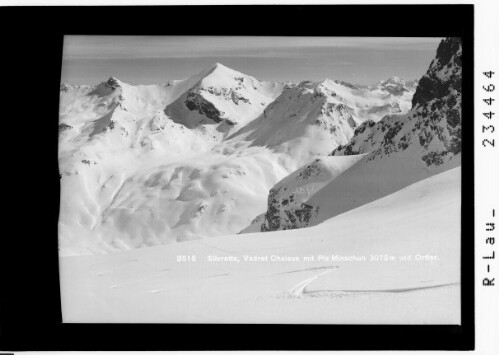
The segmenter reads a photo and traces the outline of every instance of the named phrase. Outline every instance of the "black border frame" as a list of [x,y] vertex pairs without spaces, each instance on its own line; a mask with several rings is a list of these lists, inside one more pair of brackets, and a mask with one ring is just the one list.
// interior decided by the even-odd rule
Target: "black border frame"
[[[5,276],[0,293],[0,349],[15,351],[40,350],[366,350],[474,350],[474,149],[473,138],[474,92],[474,5],[447,4],[443,5],[267,5],[83,7],[0,7],[0,24],[6,72],[2,85],[7,91],[4,96],[3,133],[8,158],[12,158],[7,177],[10,181],[5,190],[14,194],[5,223],[13,227],[3,240],[14,241],[14,246],[2,247],[1,254]],[[63,38],[64,34],[151,35],[210,35],[339,36],[461,37],[463,46],[463,85],[462,220],[462,326],[426,325],[180,325],[61,324],[57,238],[60,188],[57,157],[59,88]],[[246,19],[255,19],[259,29],[242,25]],[[193,335],[193,340],[184,341],[184,334]]]

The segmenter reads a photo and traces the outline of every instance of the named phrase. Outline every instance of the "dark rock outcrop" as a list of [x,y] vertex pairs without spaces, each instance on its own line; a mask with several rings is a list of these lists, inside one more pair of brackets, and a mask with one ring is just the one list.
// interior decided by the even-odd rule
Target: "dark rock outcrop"
[[60,123],[58,127],[59,127],[59,133],[61,133],[65,131],[69,130],[73,128],[72,126],[64,123]]
[[347,144],[336,148],[331,155],[348,155],[364,153],[371,153],[369,160],[381,158],[395,152],[403,151],[414,145],[420,146],[420,158],[428,166],[438,166],[444,164],[446,160],[461,152],[461,93],[462,75],[461,42],[459,38],[447,38],[440,43],[435,59],[431,63],[427,72],[420,80],[412,102],[413,107],[407,115],[399,116],[386,116],[377,123],[365,122],[357,128],[351,141]]
[[119,80],[114,77],[110,77],[106,83],[107,86],[113,89],[116,89],[121,87]]
[[72,86],[66,83],[64,83],[60,85],[60,92],[69,92],[72,88]]
[[424,105],[428,102],[436,98],[441,98],[449,94],[453,89],[461,93],[462,80],[461,69],[462,65],[461,44],[460,38],[452,37],[444,40],[439,45],[435,59],[431,62],[430,67],[425,75],[420,80],[412,100],[413,108]]
[[208,101],[199,94],[193,92],[189,92],[185,101],[185,104],[188,109],[192,111],[196,111],[200,114],[205,116],[212,120],[216,123],[222,122],[222,118],[223,112],[219,111],[212,103]]
[[313,207],[304,203],[298,204],[293,204],[291,208],[290,206],[293,202],[293,194],[287,199],[281,199],[283,186],[274,188],[269,192],[268,205],[267,211],[264,215],[264,219],[261,228],[262,232],[300,228],[302,226],[306,226],[312,217]]

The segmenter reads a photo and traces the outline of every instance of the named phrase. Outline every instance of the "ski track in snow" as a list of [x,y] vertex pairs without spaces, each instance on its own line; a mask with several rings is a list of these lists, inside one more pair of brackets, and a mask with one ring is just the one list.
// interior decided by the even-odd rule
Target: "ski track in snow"
[[306,287],[312,283],[312,282],[329,273],[333,271],[332,269],[329,269],[311,277],[304,280],[300,282],[291,288],[288,292],[292,295],[297,296],[301,296],[304,292]]
[[340,267],[338,266],[326,266],[322,267],[315,267],[302,269],[283,272],[282,272],[275,275],[291,274],[303,272],[308,272],[317,270],[328,269],[336,269]]
[[445,283],[436,285],[420,287],[413,287],[392,289],[366,290],[361,289],[357,290],[344,289],[338,290],[315,290],[311,291],[303,290],[301,295],[326,297],[331,296],[351,296],[358,295],[381,294],[392,294],[414,292],[443,288],[448,287],[456,286],[460,285],[459,281],[454,283]]

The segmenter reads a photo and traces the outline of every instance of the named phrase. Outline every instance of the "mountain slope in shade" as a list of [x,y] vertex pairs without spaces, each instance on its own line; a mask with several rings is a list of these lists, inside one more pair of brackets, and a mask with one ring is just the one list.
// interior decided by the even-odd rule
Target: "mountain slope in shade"
[[353,137],[348,144],[336,148],[331,155],[336,156],[347,156],[363,154],[361,159],[318,191],[299,207],[291,211],[287,208],[282,208],[282,199],[269,198],[269,206],[266,213],[267,218],[262,223],[262,230],[267,230],[265,226],[278,224],[270,222],[269,218],[282,210],[296,222],[286,228],[298,228],[318,224],[326,219],[375,200],[425,178],[460,165],[461,157],[461,44],[459,38],[447,38],[440,43],[436,55],[427,72],[420,81],[413,99],[413,107],[407,115],[386,116],[378,122],[366,121],[356,129]]

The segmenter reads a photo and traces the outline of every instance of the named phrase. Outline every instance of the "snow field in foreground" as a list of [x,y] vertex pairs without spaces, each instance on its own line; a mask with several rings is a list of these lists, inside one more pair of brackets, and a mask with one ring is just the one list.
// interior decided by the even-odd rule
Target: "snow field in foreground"
[[[165,323],[188,322],[229,323],[323,323],[460,324],[460,180],[461,168],[457,167],[413,184],[385,197],[327,220],[313,227],[296,230],[225,236],[104,255],[62,257],[60,263],[64,322],[152,322]],[[339,257],[366,258],[365,261],[340,261]],[[245,256],[266,258],[270,261],[245,261]],[[318,261],[320,255],[330,257],[330,261]],[[411,256],[411,261],[400,260],[405,256]],[[277,255],[282,261],[271,261]],[[371,257],[382,259],[371,262]]]

